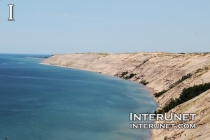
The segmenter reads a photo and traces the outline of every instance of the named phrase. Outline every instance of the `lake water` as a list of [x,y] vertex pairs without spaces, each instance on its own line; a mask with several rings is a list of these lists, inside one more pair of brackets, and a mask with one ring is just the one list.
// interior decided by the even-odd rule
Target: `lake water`
[[154,112],[154,110],[157,106],[150,94],[145,88],[137,83],[115,77],[92,72],[59,67],[40,65],[39,63],[43,60],[40,58],[35,58],[39,55],[12,55],[0,54],[0,140],[8,139],[6,140],[147,140],[150,138],[151,134],[150,130],[144,129],[130,129],[129,113],[132,112],[139,113]]

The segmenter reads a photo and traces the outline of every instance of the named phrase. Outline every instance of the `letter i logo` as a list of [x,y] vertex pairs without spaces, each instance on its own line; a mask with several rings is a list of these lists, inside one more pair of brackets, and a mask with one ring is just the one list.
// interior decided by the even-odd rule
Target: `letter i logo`
[[14,6],[14,4],[8,4],[9,8],[9,16],[8,21],[15,21],[14,16],[13,10]]

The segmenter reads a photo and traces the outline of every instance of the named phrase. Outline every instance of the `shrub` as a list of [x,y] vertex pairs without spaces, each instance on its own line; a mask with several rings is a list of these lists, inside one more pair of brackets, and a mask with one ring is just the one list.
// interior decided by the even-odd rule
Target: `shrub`
[[137,74],[131,73],[129,77],[130,78],[131,78]]
[[122,72],[121,75],[121,77],[123,77],[129,72],[125,71],[127,72]]
[[137,74],[131,73],[130,75],[125,77],[125,79],[129,79],[136,75]]
[[165,135],[164,140],[167,140],[169,138],[166,136]]
[[140,83],[144,85],[147,85],[149,82],[145,80],[142,80]]
[[159,97],[163,94],[169,90],[164,90],[159,92],[158,92],[154,94],[156,96],[154,97]]

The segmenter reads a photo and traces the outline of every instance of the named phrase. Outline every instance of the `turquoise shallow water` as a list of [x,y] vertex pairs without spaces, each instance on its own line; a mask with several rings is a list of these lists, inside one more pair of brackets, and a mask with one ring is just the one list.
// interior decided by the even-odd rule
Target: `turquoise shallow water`
[[129,112],[142,113],[153,112],[156,107],[156,104],[146,89],[137,83],[111,76],[91,72],[72,69],[42,65],[38,64],[43,60],[30,55],[6,55],[0,54],[0,135],[0,139],[4,140],[5,136],[9,140],[148,140],[150,137],[150,131],[145,129],[129,129]]

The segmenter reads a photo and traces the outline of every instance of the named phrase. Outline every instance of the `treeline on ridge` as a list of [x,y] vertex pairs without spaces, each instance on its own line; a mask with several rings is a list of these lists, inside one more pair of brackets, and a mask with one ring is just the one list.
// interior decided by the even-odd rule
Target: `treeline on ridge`
[[167,112],[173,108],[193,98],[210,89],[210,83],[204,83],[206,84],[195,85],[192,87],[187,88],[183,89],[183,90],[179,98],[174,99],[172,98],[168,104],[164,106],[161,110],[156,111],[154,112],[159,114]]

